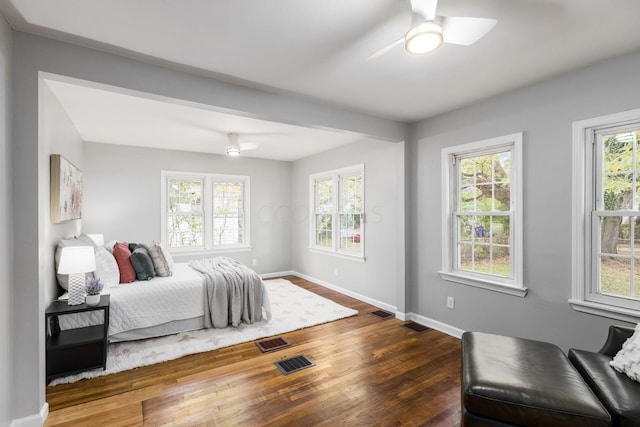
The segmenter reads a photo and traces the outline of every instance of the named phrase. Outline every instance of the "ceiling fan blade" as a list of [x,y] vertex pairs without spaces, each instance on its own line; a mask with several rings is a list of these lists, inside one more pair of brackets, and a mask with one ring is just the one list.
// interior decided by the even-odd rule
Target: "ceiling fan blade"
[[249,150],[253,150],[258,148],[259,144],[256,142],[246,142],[244,143],[239,143],[239,146],[242,151]]
[[436,9],[438,0],[411,0],[412,13],[416,13],[420,15],[427,21],[431,21],[435,20],[436,16]]
[[394,42],[379,50],[367,58],[369,60],[373,60],[383,55],[389,51],[396,46],[404,42],[404,38],[402,38]]
[[443,38],[445,43],[449,43],[461,45],[470,45],[476,42],[487,34],[496,24],[498,20],[486,18],[464,17],[442,17]]

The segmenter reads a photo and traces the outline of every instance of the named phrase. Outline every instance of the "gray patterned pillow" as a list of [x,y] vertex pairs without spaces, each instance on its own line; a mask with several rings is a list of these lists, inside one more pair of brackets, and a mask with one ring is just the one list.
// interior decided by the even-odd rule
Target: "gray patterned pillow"
[[173,259],[167,250],[157,241],[153,241],[149,247],[149,253],[152,259],[154,268],[157,276],[165,277],[172,276]]

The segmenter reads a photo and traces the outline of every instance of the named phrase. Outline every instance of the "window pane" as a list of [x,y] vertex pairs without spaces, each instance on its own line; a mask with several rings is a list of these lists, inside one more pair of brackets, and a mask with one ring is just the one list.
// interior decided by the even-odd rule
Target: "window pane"
[[510,150],[499,153],[469,158],[458,158],[459,170],[459,183],[458,210],[463,211],[510,211]]
[[170,215],[167,217],[168,239],[168,245],[171,247],[178,247],[203,246],[203,231],[202,215]]
[[333,192],[333,181],[330,177],[330,179],[318,180],[316,181],[315,190],[315,212],[320,213],[331,213],[333,208],[332,194]]
[[507,214],[503,216],[491,216],[491,227],[492,243],[497,244],[506,245],[510,245],[510,218]]
[[357,213],[362,212],[362,176],[359,175],[355,176],[341,177],[341,204],[340,211],[343,213]]
[[467,241],[471,241],[473,239],[474,231],[474,218],[476,217],[470,216],[466,216],[462,215],[458,217],[458,226],[459,240],[463,242]]
[[231,245],[242,244],[244,241],[244,215],[243,208],[244,186],[244,182],[229,181],[231,182],[215,182],[213,185],[214,197],[213,214],[213,221],[214,245]]
[[190,247],[203,245],[203,218],[202,201],[203,179],[189,179],[167,178],[167,238],[169,247]]
[[360,229],[361,219],[361,215],[357,214],[340,214],[340,249],[356,252],[360,252],[361,248],[361,234]]
[[315,239],[315,244],[323,247],[332,248],[332,214],[316,214]]
[[630,296],[631,262],[631,258],[622,258],[606,256],[601,256],[600,271],[599,292],[604,294],[618,296]]

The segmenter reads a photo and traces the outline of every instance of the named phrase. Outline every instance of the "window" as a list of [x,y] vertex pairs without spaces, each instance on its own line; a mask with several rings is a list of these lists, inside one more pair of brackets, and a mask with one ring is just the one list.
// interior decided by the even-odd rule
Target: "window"
[[570,302],[576,310],[634,322],[640,320],[640,118],[640,110],[623,113],[574,123],[574,150],[577,160],[574,165],[574,269],[572,298]]
[[359,165],[353,167],[316,174],[310,177],[310,187],[312,211],[311,226],[311,248],[343,255],[362,258],[364,254],[364,165]]
[[162,218],[162,241],[172,251],[195,251],[240,249],[249,247],[248,234],[249,222],[244,213],[248,210],[249,190],[249,178],[245,176],[237,176],[172,172],[162,171],[162,180],[163,209]]
[[443,174],[443,264],[440,274],[443,279],[495,290],[518,296],[525,296],[527,291],[522,282],[522,177],[521,157],[522,133],[447,148],[442,150]]

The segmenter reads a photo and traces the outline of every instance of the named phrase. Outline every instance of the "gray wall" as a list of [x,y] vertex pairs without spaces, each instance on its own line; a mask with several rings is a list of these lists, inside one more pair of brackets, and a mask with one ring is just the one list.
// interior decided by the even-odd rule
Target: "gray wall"
[[[250,177],[250,238],[252,250],[225,254],[250,266],[253,258],[259,262],[254,269],[260,273],[289,271],[291,262],[291,232],[289,223],[270,213],[281,211],[290,207],[291,163],[242,157],[237,158],[199,153],[164,150],[85,142],[84,147],[84,186],[83,231],[89,233],[103,233],[106,241],[115,240],[134,242],[147,242],[160,239],[161,203],[161,170],[200,172],[245,175]],[[174,256],[176,261],[186,261],[194,256]]]
[[51,258],[51,236],[47,235],[49,154],[45,143],[40,140],[38,72],[42,71],[220,107],[253,117],[301,125],[319,126],[362,133],[391,140],[404,140],[407,126],[397,122],[350,112],[295,97],[277,95],[256,89],[246,88],[90,49],[14,31],[13,36],[12,98],[13,128],[12,154],[13,234],[21,238],[13,240],[13,253],[20,254],[13,262],[13,357],[12,406],[14,419],[30,420],[26,417],[35,417],[44,407],[45,391],[43,314],[47,304],[45,296],[46,266]]
[[13,298],[12,285],[13,281],[12,230],[11,187],[12,183],[11,150],[11,76],[12,54],[12,33],[4,18],[0,16],[0,163],[0,328],[0,427],[8,426],[12,418],[11,409],[12,375],[12,355],[13,341],[12,332]]
[[[412,127],[407,159],[410,179],[412,183],[407,209],[413,212],[409,220],[408,233],[409,292],[410,310],[418,314],[466,330],[478,330],[526,337],[553,342],[565,349],[572,347],[598,349],[604,341],[608,326],[618,321],[574,311],[567,302],[571,295],[572,173],[572,121],[639,108],[640,88],[637,77],[640,70],[640,53],[613,60],[498,97],[476,105],[418,123]],[[524,132],[524,281],[530,292],[524,299],[441,280],[437,273],[441,266],[441,176],[440,155],[442,147],[476,141],[520,131]],[[446,309],[446,296],[456,297],[455,311]]]
[[[41,150],[47,158],[49,154],[60,154],[77,167],[84,172],[82,149],[82,141],[77,131],[60,103],[45,82],[41,82],[40,100],[42,113],[40,119],[41,132],[40,137]],[[44,268],[44,281],[45,285],[44,300],[46,305],[57,298],[59,290],[55,275],[54,255],[57,244],[60,239],[80,234],[83,220],[73,220],[55,224],[45,219],[43,223],[45,243],[47,249],[43,258]],[[43,201],[48,201],[50,196],[49,178],[45,172],[40,175]],[[48,203],[44,203],[43,208],[47,217],[50,215],[50,207]],[[46,164],[46,171],[50,171],[49,164]],[[49,160],[45,158],[45,163]]]
[[[308,276],[386,305],[382,307],[404,313],[404,187],[404,144],[369,140],[356,143],[297,161],[293,166],[293,209],[292,222],[293,270]],[[310,217],[309,174],[361,164],[365,164],[365,211],[367,219],[365,227],[365,263],[316,252],[309,251],[309,223]],[[338,277],[333,273],[337,267]]]

